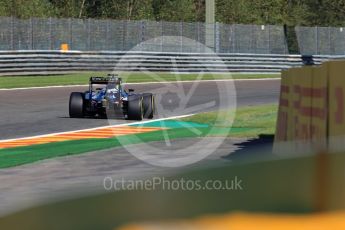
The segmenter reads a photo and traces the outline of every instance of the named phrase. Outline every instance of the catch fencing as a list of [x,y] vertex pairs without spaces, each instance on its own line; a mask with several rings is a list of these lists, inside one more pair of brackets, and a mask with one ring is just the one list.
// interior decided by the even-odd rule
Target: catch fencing
[[345,28],[341,27],[296,27],[296,32],[300,53],[304,55],[345,55]]
[[62,43],[67,43],[71,50],[88,51],[128,51],[133,49],[137,51],[166,52],[178,52],[187,53],[194,52],[199,53],[212,51],[218,53],[243,53],[266,54],[287,54],[288,51],[284,35],[284,30],[282,26],[262,25],[230,25],[218,23],[213,24],[180,22],[107,20],[85,19],[74,19],[40,18],[20,19],[12,17],[0,17],[0,50],[59,50]]

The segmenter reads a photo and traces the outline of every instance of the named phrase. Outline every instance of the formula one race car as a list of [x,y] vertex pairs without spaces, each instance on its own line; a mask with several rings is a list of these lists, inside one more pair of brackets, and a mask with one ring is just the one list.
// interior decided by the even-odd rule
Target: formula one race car
[[[83,93],[79,92],[72,92],[70,96],[69,105],[69,114],[71,118],[80,118],[89,116],[97,116],[111,118],[116,118],[120,117],[132,120],[141,120],[144,118],[153,119],[155,107],[154,101],[154,97],[151,93],[135,94],[133,89],[129,89],[128,92],[122,88],[122,79],[115,75],[110,75],[107,77],[91,77],[89,83],[89,90]],[[103,85],[105,87],[93,89],[94,85]]]

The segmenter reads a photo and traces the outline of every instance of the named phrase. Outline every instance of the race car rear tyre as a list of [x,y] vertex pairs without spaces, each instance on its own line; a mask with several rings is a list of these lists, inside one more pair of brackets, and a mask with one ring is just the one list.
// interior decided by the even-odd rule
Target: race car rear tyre
[[82,93],[76,92],[72,92],[70,96],[69,105],[69,114],[71,118],[80,118],[84,117],[84,94]]
[[154,96],[150,93],[146,93],[142,95],[143,97],[143,102],[144,114],[144,118],[153,119],[155,108],[154,100]]
[[128,119],[131,120],[142,120],[143,118],[143,99],[141,96],[133,95],[134,96],[129,96],[128,101]]

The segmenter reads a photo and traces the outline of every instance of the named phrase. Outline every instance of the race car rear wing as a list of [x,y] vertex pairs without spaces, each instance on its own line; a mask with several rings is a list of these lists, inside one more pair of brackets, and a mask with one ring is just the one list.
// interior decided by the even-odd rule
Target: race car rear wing
[[111,76],[107,77],[90,77],[90,84],[107,84],[111,83],[116,84],[120,84],[122,83],[122,79],[116,76]]

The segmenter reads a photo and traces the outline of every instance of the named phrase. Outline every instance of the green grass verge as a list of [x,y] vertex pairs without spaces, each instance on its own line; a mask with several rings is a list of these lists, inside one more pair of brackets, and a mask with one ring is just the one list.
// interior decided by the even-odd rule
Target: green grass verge
[[[274,134],[275,120],[277,109],[277,105],[265,105],[263,106],[247,107],[238,109],[236,113],[229,111],[221,111],[219,116],[223,117],[222,121],[216,121],[217,113],[215,112],[204,113],[183,119],[183,121],[204,124],[209,126],[202,125],[194,127],[194,130],[189,128],[173,128],[166,131],[170,139],[199,137],[210,136],[252,137],[255,137],[260,134]],[[94,139],[71,141],[53,143],[4,149],[0,150],[0,168],[6,168],[35,162],[46,159],[65,156],[73,155],[127,145],[156,141],[160,141],[164,140],[163,131],[154,131],[156,132],[143,133],[135,135],[128,135],[105,139]],[[229,132],[230,123],[229,121],[231,116],[236,116],[233,125]],[[196,128],[200,133],[195,133]]]
[[[4,149],[0,150],[0,168],[6,168],[31,163],[46,159],[64,156],[74,155],[92,151],[102,150],[125,145],[132,144],[155,141],[160,141],[164,139],[162,131],[156,131],[154,132],[145,133],[134,135],[129,135],[103,139],[92,139],[73,141],[69,141],[29,146]],[[197,137],[199,136],[187,129],[173,129],[167,130],[169,137],[172,139],[188,137]],[[209,129],[210,128],[201,128],[201,136],[206,135]]]
[[[104,72],[89,72],[85,73],[79,73],[62,75],[40,76],[4,76],[0,77],[0,88],[10,88],[33,87],[53,86],[74,85],[81,85],[88,84],[88,80],[90,76],[105,76],[108,74]],[[155,73],[151,76],[141,73],[121,73],[120,76],[124,78],[124,82],[131,83],[147,82],[168,81],[178,81],[176,80],[189,81],[199,79],[197,74],[181,74],[179,75],[167,73]],[[234,79],[248,79],[265,78],[280,77],[280,74],[214,74],[204,74],[200,80],[228,79],[230,76]]]
[[[251,106],[238,109],[236,112],[230,111],[211,112],[198,114],[191,117],[184,118],[181,120],[188,122],[193,122],[207,124],[212,127],[216,127],[220,130],[231,126],[231,122],[230,121],[234,118],[231,131],[227,134],[228,136],[245,137],[255,137],[260,134],[264,134],[273,135],[275,131],[277,112],[278,106],[269,104],[271,105],[255,106]],[[215,133],[214,135],[219,135],[219,133]],[[217,119],[219,117],[222,119]],[[223,134],[220,132],[221,136]]]

